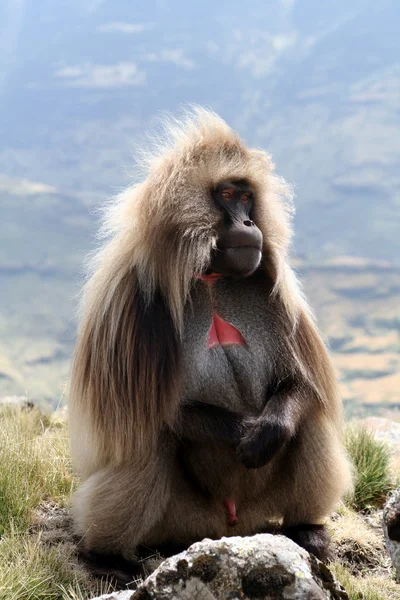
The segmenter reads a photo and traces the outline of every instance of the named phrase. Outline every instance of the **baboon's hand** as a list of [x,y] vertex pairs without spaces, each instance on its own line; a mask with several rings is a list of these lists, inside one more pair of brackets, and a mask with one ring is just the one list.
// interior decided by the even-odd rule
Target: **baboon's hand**
[[244,421],[245,431],[237,448],[237,454],[242,463],[248,468],[259,468],[267,464],[275,455],[292,437],[292,433],[289,427],[283,424],[272,416],[267,418],[262,415],[259,417],[249,417]]

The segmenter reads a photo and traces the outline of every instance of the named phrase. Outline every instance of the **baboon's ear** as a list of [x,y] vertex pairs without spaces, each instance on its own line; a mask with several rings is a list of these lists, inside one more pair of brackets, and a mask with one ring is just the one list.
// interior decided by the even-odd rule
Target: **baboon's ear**
[[80,397],[85,399],[90,414],[94,415],[102,439],[108,439],[112,446],[114,437],[119,448],[111,451],[110,456],[131,455],[135,449],[154,446],[154,442],[164,423],[170,424],[174,421],[179,401],[179,381],[180,341],[169,310],[161,294],[156,291],[150,301],[146,300],[139,287],[136,273],[132,270],[120,280],[101,318],[93,316],[80,333],[75,361],[75,369],[84,371],[79,378],[84,388]]

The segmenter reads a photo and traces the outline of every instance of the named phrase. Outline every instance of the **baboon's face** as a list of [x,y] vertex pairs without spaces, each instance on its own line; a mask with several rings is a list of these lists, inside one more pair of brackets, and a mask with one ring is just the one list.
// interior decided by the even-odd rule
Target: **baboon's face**
[[261,232],[252,219],[252,210],[255,198],[252,188],[243,180],[221,182],[212,192],[212,197],[217,206],[223,213],[223,218],[217,242],[217,248],[213,253],[210,270],[225,275],[240,277],[246,277],[252,274],[258,267],[261,262],[263,237]]

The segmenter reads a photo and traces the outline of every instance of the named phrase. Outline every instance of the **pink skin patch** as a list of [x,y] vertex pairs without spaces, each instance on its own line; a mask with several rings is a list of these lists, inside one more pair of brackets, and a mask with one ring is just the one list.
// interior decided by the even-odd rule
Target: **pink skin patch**
[[212,323],[209,333],[207,347],[210,348],[220,345],[234,344],[239,345],[245,345],[245,341],[241,333],[233,326],[220,317],[217,313],[213,312]]
[[224,501],[228,514],[228,521],[230,526],[234,526],[238,523],[238,518],[236,514],[236,505],[234,500],[230,498],[225,498]]
[[214,282],[222,277],[222,274],[218,273],[209,273],[211,274],[197,275],[195,276],[196,278],[201,280],[210,285],[214,283]]
[[[211,327],[209,331],[207,345],[209,349],[219,345],[247,345],[240,331],[219,316],[215,310],[213,312]],[[222,277],[222,275],[217,273],[213,273],[196,277],[200,279],[212,287],[215,281]]]

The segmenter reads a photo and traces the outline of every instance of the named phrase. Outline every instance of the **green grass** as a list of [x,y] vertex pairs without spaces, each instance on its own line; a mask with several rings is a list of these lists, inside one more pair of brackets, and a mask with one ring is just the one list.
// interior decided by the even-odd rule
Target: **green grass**
[[51,426],[48,419],[37,410],[23,411],[16,415],[15,409],[3,409],[0,413],[0,535],[6,533],[12,528],[15,532],[24,531],[29,524],[30,516],[33,509],[37,507],[40,501],[50,497],[56,502],[63,504],[70,495],[74,484],[68,456],[66,429],[62,431],[55,426]]
[[345,441],[347,450],[355,468],[354,493],[346,500],[355,510],[362,511],[383,506],[388,493],[394,488],[395,484],[390,469],[390,454],[386,445],[375,438],[374,433],[369,431],[364,428],[352,426],[347,429]]
[[398,584],[393,581],[385,579],[381,576],[377,575],[355,577],[349,570],[337,563],[330,566],[331,570],[347,592],[350,600],[398,600],[400,592]]
[[[33,536],[29,537],[16,534],[8,534],[0,540],[0,561],[1,565],[0,584],[0,600],[46,600],[50,599],[71,600],[86,599],[92,586],[87,574],[76,563],[73,549],[62,545],[51,547],[42,544],[39,536]],[[93,596],[97,593],[93,590]]]
[[35,512],[41,504],[55,502],[59,506],[66,506],[75,484],[70,465],[66,424],[51,422],[37,411],[18,411],[14,409],[1,409],[0,415],[0,600],[82,600],[106,590],[104,585],[102,590],[78,564],[73,543],[67,539],[60,543],[47,543],[42,540],[42,533],[35,523]]

